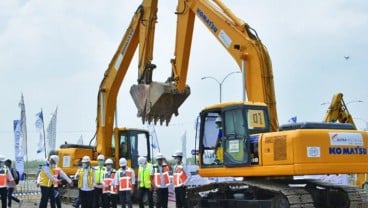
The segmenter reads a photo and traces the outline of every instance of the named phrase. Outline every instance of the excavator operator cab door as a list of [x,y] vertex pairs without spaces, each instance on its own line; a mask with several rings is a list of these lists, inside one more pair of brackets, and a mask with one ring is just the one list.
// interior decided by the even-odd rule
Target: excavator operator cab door
[[229,167],[234,166],[240,166],[251,165],[251,160],[254,154],[255,156],[254,148],[251,148],[251,141],[249,138],[251,134],[260,133],[269,131],[270,126],[269,124],[268,111],[266,106],[239,104],[234,105],[225,105],[217,107],[209,108],[201,112],[200,139],[201,167],[214,167],[225,166]]
[[135,129],[120,129],[117,136],[118,140],[116,141],[119,148],[115,149],[115,155],[118,155],[118,157],[115,157],[116,163],[118,167],[118,162],[121,157],[125,157],[128,162],[128,166],[134,169],[138,168],[138,157],[142,156],[147,158],[148,161],[150,161],[150,151],[149,136],[149,132],[145,130]]

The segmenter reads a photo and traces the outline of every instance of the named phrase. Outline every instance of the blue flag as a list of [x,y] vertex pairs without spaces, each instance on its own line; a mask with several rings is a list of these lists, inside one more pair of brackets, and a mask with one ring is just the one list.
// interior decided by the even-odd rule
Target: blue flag
[[293,116],[295,117],[291,117],[288,121],[290,123],[297,123],[297,116]]

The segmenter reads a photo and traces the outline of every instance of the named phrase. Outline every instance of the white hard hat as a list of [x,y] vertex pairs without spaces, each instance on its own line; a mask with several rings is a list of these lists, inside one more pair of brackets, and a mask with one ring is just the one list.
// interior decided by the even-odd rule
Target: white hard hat
[[138,164],[140,165],[144,165],[146,162],[146,158],[141,156],[141,157],[138,158]]
[[119,163],[120,166],[122,167],[127,165],[127,160],[124,158],[120,158]]
[[112,165],[113,164],[113,160],[111,158],[107,158],[109,159],[106,159],[105,164],[108,165],[106,164],[111,164]]
[[160,159],[164,159],[164,157],[162,153],[159,153],[155,156],[156,160]]
[[89,156],[85,156],[83,157],[81,162],[83,163],[90,162],[90,157]]
[[218,116],[215,121],[216,122],[222,122],[222,120],[221,116]]
[[178,150],[176,151],[175,152],[172,156],[173,157],[183,157],[183,152]]
[[52,160],[56,163],[54,164],[58,164],[59,163],[59,159],[58,155],[51,155],[50,158]]
[[0,156],[0,162],[5,162],[6,159],[5,156],[1,155]]
[[98,154],[97,160],[103,160],[104,162],[105,158],[104,155],[100,154],[99,156]]

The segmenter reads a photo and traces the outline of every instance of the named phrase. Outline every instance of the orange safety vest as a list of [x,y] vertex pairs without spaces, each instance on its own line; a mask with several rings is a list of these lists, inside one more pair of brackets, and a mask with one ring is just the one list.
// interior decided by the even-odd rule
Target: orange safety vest
[[0,172],[0,188],[7,187],[7,173],[8,171],[6,167],[4,166]]
[[179,187],[183,185],[184,185],[184,184],[188,178],[187,174],[184,172],[183,167],[182,165],[177,165],[176,167],[176,171],[173,175],[174,188],[175,187]]
[[[58,178],[60,173],[59,174],[59,169],[58,168],[54,168],[53,171],[54,177],[57,178]],[[58,187],[59,183],[57,182],[53,182],[54,187]]]
[[119,191],[128,191],[132,190],[132,171],[130,168],[125,171],[125,175],[122,175],[123,172],[121,171],[119,171]]
[[108,176],[108,172],[106,172],[104,176],[104,179],[103,180],[105,185],[103,186],[102,191],[104,193],[118,194],[117,193],[117,187],[111,183],[113,183],[113,180],[115,176],[115,172],[111,172],[111,174],[112,175]]
[[[162,187],[166,187],[161,185],[161,175],[158,171],[158,166],[157,166],[155,167],[154,168],[155,171],[154,176],[154,183],[156,187],[160,188]],[[163,166],[162,171],[163,180],[165,185],[168,186],[170,185],[169,172],[169,168],[167,166]]]

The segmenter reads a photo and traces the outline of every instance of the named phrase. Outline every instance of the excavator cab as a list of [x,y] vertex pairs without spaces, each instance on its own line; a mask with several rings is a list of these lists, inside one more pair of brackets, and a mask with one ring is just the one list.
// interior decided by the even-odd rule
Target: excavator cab
[[137,171],[139,166],[138,163],[138,158],[141,156],[146,157],[148,162],[150,159],[150,148],[149,133],[147,130],[130,128],[131,129],[125,128],[115,128],[114,131],[112,150],[113,154],[112,156],[116,162],[115,163],[116,168],[120,168],[118,162],[121,157],[123,157],[127,159],[128,166],[132,168]]
[[200,161],[202,168],[206,168],[226,166],[226,167],[241,166],[248,166],[257,161],[258,155],[258,149],[257,142],[252,140],[251,135],[270,131],[270,123],[268,113],[268,107],[264,104],[258,104],[242,102],[234,102],[230,103],[223,103],[205,108],[200,114],[201,121],[200,128],[200,149],[201,157]]
[[[113,158],[116,168],[120,168],[118,162],[121,157],[125,157],[128,162],[128,166],[132,167],[134,170],[138,170],[138,157],[141,156],[147,157],[148,162],[150,159],[150,154],[149,131],[142,129],[127,128],[114,128],[112,139],[108,141],[104,139],[104,142],[111,142],[111,153],[108,152],[104,153],[105,158]],[[66,174],[70,175],[74,175],[79,167],[81,166],[81,161],[82,157],[86,155],[91,158],[91,165],[97,165],[97,155],[99,154],[96,150],[94,146],[89,145],[71,144],[62,144],[57,152],[60,158],[59,167],[63,168]]]

